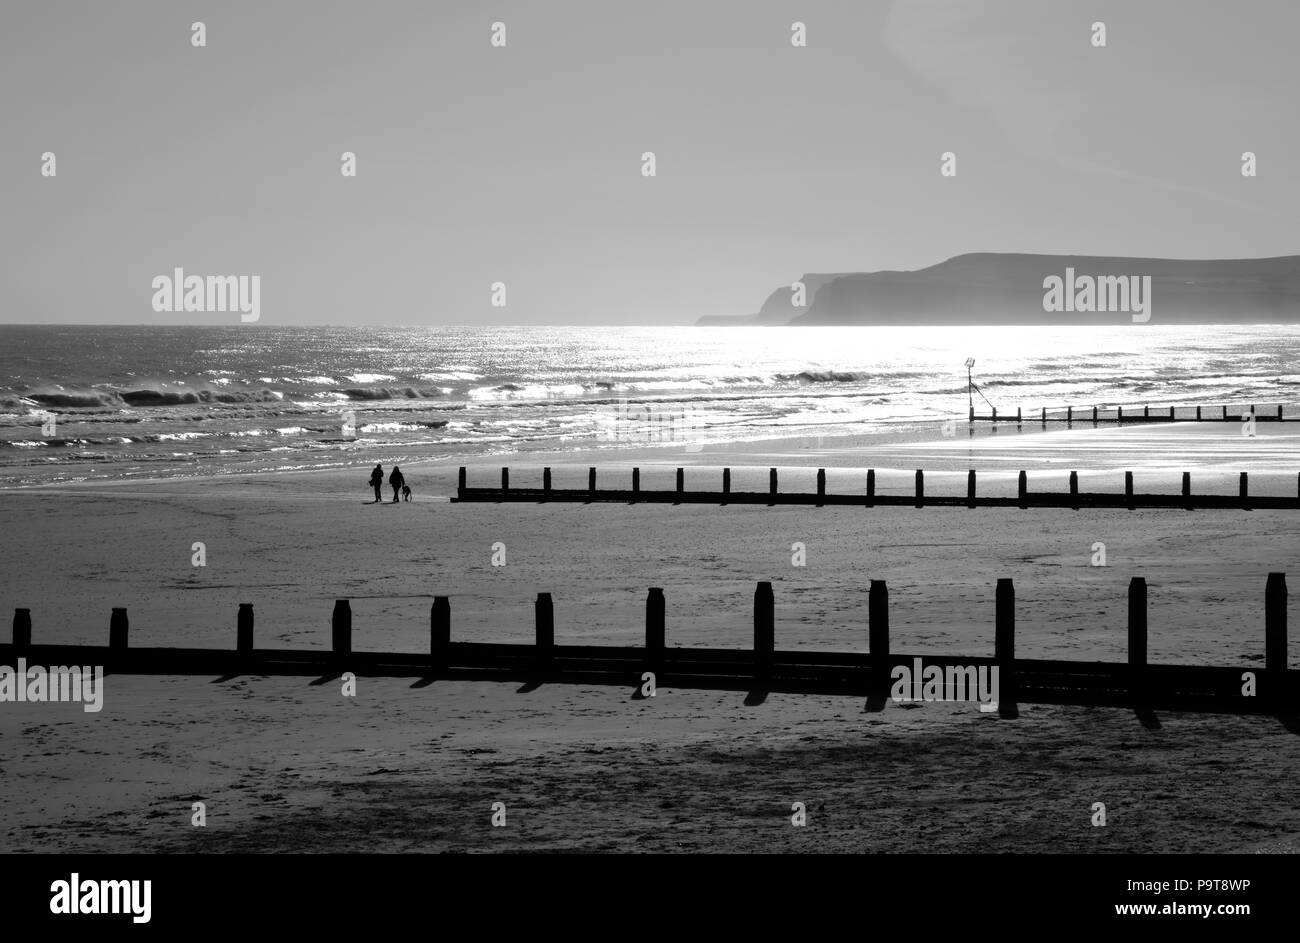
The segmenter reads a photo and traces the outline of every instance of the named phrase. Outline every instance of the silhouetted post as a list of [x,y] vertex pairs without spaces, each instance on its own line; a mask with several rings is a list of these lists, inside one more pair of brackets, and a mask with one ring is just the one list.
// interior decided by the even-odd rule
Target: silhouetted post
[[1046,408],[1042,406],[1042,413],[1041,420],[1043,425],[1045,426],[1047,421],[1046,412]]
[[552,661],[554,650],[554,624],[553,601],[550,593],[543,593],[539,592],[535,604],[535,623],[536,657],[539,665],[547,665]]
[[924,475],[922,470],[918,469],[915,474],[915,489],[916,507],[920,508],[924,506]]
[[1239,478],[1239,497],[1243,508],[1249,508],[1248,491],[1248,472],[1241,472]]
[[1198,405],[1196,408],[1196,420],[1201,422],[1202,418],[1202,407]]
[[[730,468],[724,468],[722,475],[722,487],[723,495],[725,496],[730,494],[731,486],[731,472]],[[727,504],[727,502],[724,496],[723,504]]]
[[126,608],[112,608],[110,623],[110,638],[109,645],[110,649],[126,650],[128,646],[128,640],[129,622]]
[[874,506],[875,500],[875,474],[874,469],[869,469],[867,473],[866,492],[866,506]]
[[1144,419],[1149,419],[1149,405],[1145,405],[1143,409],[1143,415]]
[[1280,403],[1277,407],[1277,421],[1283,421],[1283,408]]
[[504,497],[509,492],[509,471],[508,467],[502,467],[501,472],[501,490]]
[[975,411],[972,405],[969,409],[969,422],[973,423],[975,419]]
[[545,495],[549,496],[552,489],[552,471],[550,467],[545,467],[543,470],[543,490]]
[[762,581],[757,583],[754,597],[754,657],[756,678],[763,679],[770,677],[774,650],[774,598],[771,582]]
[[467,474],[466,467],[460,466],[458,473],[458,497],[463,497],[467,486]]
[[1265,666],[1269,697],[1275,704],[1281,702],[1284,696],[1287,665],[1287,591],[1284,572],[1272,572],[1267,578],[1265,598],[1265,633]]
[[665,599],[662,588],[651,587],[648,592],[646,603],[646,642],[647,662],[652,671],[661,671],[666,641],[665,620]]
[[1169,419],[1172,423],[1175,417],[1175,407],[1171,406],[1169,413]]
[[1072,406],[1067,406],[1067,424],[1072,424]]
[[991,407],[992,416],[992,420],[995,421],[997,420],[997,411],[996,407]]
[[1092,409],[1092,420],[1095,426],[1098,422],[1098,407],[1094,406]]
[[1227,421],[1228,419],[1227,408],[1225,404],[1222,408],[1222,421]]
[[888,696],[891,686],[888,590],[886,580],[870,580],[868,607],[870,669],[868,680],[869,694],[881,697]]
[[1021,470],[1018,477],[1018,490],[1019,506],[1022,510],[1028,507],[1027,482],[1027,475],[1025,471]]
[[253,603],[243,603],[238,606],[237,621],[237,652],[245,654],[252,653],[254,640],[254,618]]
[[976,483],[977,481],[976,470],[972,469],[968,470],[967,491],[967,505],[970,509],[976,507]]
[[1125,494],[1127,507],[1131,510],[1135,508],[1133,474],[1131,471],[1125,471]]
[[337,599],[335,605],[332,616],[332,648],[334,656],[345,656],[351,653],[351,642],[352,616],[349,599]]
[[1078,510],[1080,506],[1079,497],[1078,475],[1077,471],[1071,471],[1069,479],[1069,486],[1072,504],[1072,509]]
[[1122,406],[1117,408],[1117,424],[1122,423],[1123,419],[1123,410]]
[[633,500],[635,501],[640,489],[640,471],[639,467],[634,467],[632,471],[632,491],[634,496]]
[[1022,422],[1022,408],[1018,406],[1017,409],[1017,415],[1016,419],[1018,424]]
[[684,469],[679,466],[676,470],[676,491],[679,497],[684,493]]
[[1191,473],[1185,470],[1182,474],[1182,495],[1184,499],[1184,507],[1189,510],[1193,509],[1193,504],[1191,500]]
[[1146,700],[1145,681],[1147,662],[1147,589],[1145,577],[1132,577],[1129,589],[1128,632],[1130,690],[1135,702],[1140,704]]
[[1012,578],[999,578],[996,585],[995,600],[995,662],[999,669],[999,706],[1015,704],[1014,684],[1015,636],[1015,592]]
[[432,667],[438,671],[445,671],[448,666],[451,629],[449,598],[445,596],[435,596],[430,612],[430,658]]
[[29,648],[31,643],[32,626],[29,608],[15,608],[12,633],[12,643],[16,652],[22,652]]
[[777,503],[778,483],[778,476],[776,468],[770,468],[769,475],[769,506],[773,506]]
[[597,470],[595,466],[589,467],[588,482],[588,489],[590,497],[594,499],[596,492],[596,474]]
[[826,476],[825,469],[818,469],[816,480],[817,482],[817,506],[820,507],[824,504],[826,480]]

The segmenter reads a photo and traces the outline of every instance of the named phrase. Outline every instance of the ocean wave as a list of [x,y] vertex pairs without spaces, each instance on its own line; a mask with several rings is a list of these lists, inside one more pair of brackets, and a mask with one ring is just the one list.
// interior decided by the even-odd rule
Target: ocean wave
[[143,388],[134,390],[101,389],[85,390],[36,391],[25,394],[25,399],[42,406],[74,409],[136,407],[155,407],[219,403],[227,404],[280,402],[282,394],[268,389],[243,391],[233,390],[170,390]]
[[777,379],[785,382],[822,383],[860,382],[871,378],[868,373],[858,371],[807,370],[792,374],[777,374]]
[[341,394],[351,400],[364,401],[399,399],[437,398],[443,396],[442,391],[436,388],[432,389],[419,389],[412,387],[401,387],[397,388],[383,387],[367,388],[347,388],[331,390],[330,393]]

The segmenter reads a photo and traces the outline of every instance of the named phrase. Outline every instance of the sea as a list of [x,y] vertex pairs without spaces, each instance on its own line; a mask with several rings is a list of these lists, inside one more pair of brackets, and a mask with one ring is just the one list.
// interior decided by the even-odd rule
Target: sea
[[1300,325],[1168,326],[1152,323],[1115,327],[513,327],[437,326],[380,327],[168,326],[0,326],[0,487],[114,478],[157,478],[259,473],[350,466],[362,459],[404,463],[534,451],[563,452],[691,443],[730,443],[809,436],[889,436],[966,420],[970,401],[980,413],[1048,407],[1290,403],[1300,397]]

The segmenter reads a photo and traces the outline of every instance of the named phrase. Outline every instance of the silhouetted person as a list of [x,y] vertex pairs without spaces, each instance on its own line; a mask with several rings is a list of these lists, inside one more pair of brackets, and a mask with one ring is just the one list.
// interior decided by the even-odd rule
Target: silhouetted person
[[399,499],[399,493],[404,483],[404,477],[398,466],[394,466],[388,480],[393,489],[393,494],[392,503],[398,503]]
[[369,481],[374,491],[376,504],[382,502],[382,488],[384,477],[381,464],[377,464],[372,471]]

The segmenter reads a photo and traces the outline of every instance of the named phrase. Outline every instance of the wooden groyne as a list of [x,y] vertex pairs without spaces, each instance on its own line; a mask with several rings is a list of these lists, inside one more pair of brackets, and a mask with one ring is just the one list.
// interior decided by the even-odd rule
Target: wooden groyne
[[34,645],[30,609],[15,611],[12,642],[0,645],[0,664],[101,665],[111,674],[264,675],[339,677],[345,671],[361,676],[624,685],[640,688],[651,675],[657,686],[867,696],[870,709],[880,709],[891,696],[895,669],[919,664],[964,670],[999,669],[997,709],[1005,716],[1015,716],[1017,703],[1131,706],[1140,710],[1166,709],[1248,714],[1293,712],[1300,707],[1300,671],[1287,668],[1287,591],[1284,573],[1270,573],[1264,589],[1264,666],[1208,667],[1148,663],[1147,586],[1144,577],[1131,578],[1128,594],[1128,659],[1125,663],[1023,659],[1015,656],[1016,614],[1013,580],[998,579],[992,603],[993,657],[893,652],[890,642],[888,588],[884,580],[869,581],[865,652],[819,652],[776,648],[776,603],[771,582],[758,582],[753,596],[753,649],[687,648],[667,645],[665,595],[662,588],[650,588],[645,603],[645,647],[563,645],[556,642],[552,594],[539,592],[535,604],[533,645],[454,641],[450,597],[436,596],[431,604],[428,650],[414,653],[364,652],[352,646],[353,614],[349,599],[337,600],[332,614],[330,650],[297,651],[255,648],[253,604],[241,604],[236,617],[236,648],[227,650],[187,648],[134,648],[129,645],[129,622],[125,607],[112,610],[108,646]]
[[[457,490],[452,502],[606,502],[625,503],[794,505],[811,506],[890,506],[937,507],[1095,508],[1270,509],[1300,509],[1300,472],[1295,496],[1251,495],[1248,472],[1239,473],[1237,495],[1194,493],[1190,472],[1183,472],[1180,494],[1137,492],[1133,471],[1124,472],[1123,492],[1080,492],[1077,471],[1069,472],[1066,491],[1029,490],[1027,472],[1019,471],[1016,497],[979,494],[976,470],[968,470],[966,495],[938,495],[925,493],[925,470],[916,470],[912,495],[877,493],[875,470],[867,470],[863,490],[857,494],[829,493],[826,489],[826,469],[817,469],[814,492],[781,492],[777,468],[769,468],[769,486],[766,492],[738,492],[731,489],[731,468],[722,468],[719,490],[687,490],[685,468],[678,466],[673,490],[642,490],[640,468],[632,468],[630,487],[598,487],[597,468],[589,467],[586,488],[553,488],[551,467],[543,468],[541,487],[511,485],[510,468],[502,468],[499,487],[469,486],[467,468],[459,467]],[[692,469],[697,480],[706,470]]]
[[1017,407],[1014,415],[1009,412],[1000,413],[993,407],[988,415],[978,415],[973,406],[969,410],[969,422],[1039,423],[1045,425],[1052,423],[1090,423],[1094,425],[1106,423],[1243,422],[1250,418],[1257,422],[1300,421],[1300,407],[1288,406],[1285,415],[1283,404],[1261,408],[1254,405],[1240,406],[1112,406],[1102,407],[1094,405],[1078,407],[1074,406],[1044,407],[1024,414],[1021,407]]

